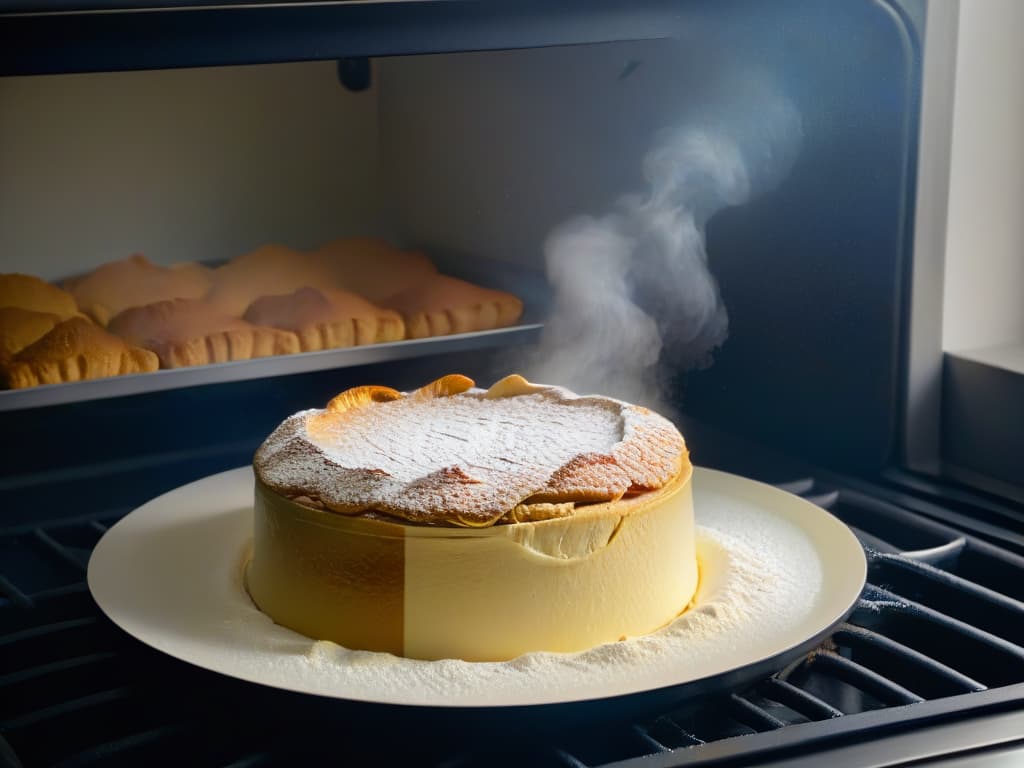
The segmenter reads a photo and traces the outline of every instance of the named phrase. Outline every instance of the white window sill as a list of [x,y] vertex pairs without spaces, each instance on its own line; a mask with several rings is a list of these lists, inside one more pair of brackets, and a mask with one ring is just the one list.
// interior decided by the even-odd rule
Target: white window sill
[[1006,371],[1024,375],[1024,343],[979,349],[958,351],[950,354],[958,358],[986,365]]
[[942,463],[946,474],[1005,497],[1024,503],[1024,344],[946,353],[943,369]]

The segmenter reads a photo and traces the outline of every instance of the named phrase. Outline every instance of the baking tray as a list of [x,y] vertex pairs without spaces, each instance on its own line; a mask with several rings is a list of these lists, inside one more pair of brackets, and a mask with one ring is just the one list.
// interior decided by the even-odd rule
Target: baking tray
[[[535,342],[540,336],[545,307],[550,306],[551,290],[540,272],[517,265],[486,259],[472,260],[465,254],[450,254],[439,248],[430,248],[431,257],[441,273],[467,280],[481,286],[511,292],[523,301],[524,311],[520,324],[499,329],[293,354],[119,376],[98,379],[0,391],[0,412],[127,396],[188,387],[241,381],[344,368],[452,353],[498,348]],[[218,267],[223,261],[202,261],[206,266]]]
[[537,323],[527,323],[501,329],[287,355],[174,369],[164,369],[153,372],[0,391],[0,412],[139,394],[194,386],[296,374],[320,370],[342,368],[428,356],[529,343],[538,338],[543,325]]

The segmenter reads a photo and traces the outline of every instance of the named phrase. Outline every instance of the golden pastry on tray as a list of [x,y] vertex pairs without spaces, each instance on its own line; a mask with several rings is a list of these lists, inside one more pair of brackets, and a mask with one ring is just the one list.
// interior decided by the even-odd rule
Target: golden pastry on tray
[[[160,267],[139,253],[101,266],[84,275],[64,281],[65,290],[35,276],[20,274],[0,274],[0,361],[9,360],[69,318],[90,318],[132,345],[155,351],[163,368],[174,368],[494,329],[513,325],[522,316],[523,303],[513,294],[485,288],[441,273],[424,253],[400,249],[376,237],[345,237],[306,252],[271,243],[237,257],[215,270],[193,262]],[[84,377],[83,371],[45,374],[46,378]],[[97,369],[114,370],[112,362]]]
[[16,388],[102,378],[119,375],[155,371],[158,367],[157,356],[153,353],[130,345],[85,318],[75,317],[57,324],[53,329],[0,366],[6,386]]
[[56,325],[62,321],[57,314],[29,310],[18,307],[0,307],[0,362],[5,361],[46,334]]
[[407,337],[413,339],[495,329],[514,325],[522,315],[523,307],[521,300],[507,292],[484,288],[450,276],[436,274],[399,293],[384,298],[380,302],[381,306],[400,312],[405,322]]
[[450,375],[410,393],[379,386],[359,387],[339,394],[324,409],[304,410],[286,419],[257,450],[253,554],[246,571],[247,588],[256,605],[278,623],[315,639],[422,659],[506,660],[530,651],[572,652],[658,630],[684,611],[695,594],[698,578],[688,452],[683,438],[670,422],[647,409],[605,397],[583,396],[511,375],[484,391],[464,376]]
[[281,354],[291,354],[299,351],[299,341],[296,335],[289,331],[259,326],[225,314],[217,308],[198,300],[177,299],[125,310],[111,319],[108,329],[133,344],[156,352],[162,368],[174,368],[242,360]]
[[0,307],[13,307],[56,315],[63,321],[79,314],[77,305],[72,295],[58,287],[36,276],[14,273],[9,274],[0,274]]
[[264,296],[289,294],[303,287],[331,287],[335,285],[331,271],[325,267],[314,262],[308,254],[281,245],[269,244],[231,260],[226,264],[214,270],[211,289],[205,300],[225,314],[240,318],[252,302]]
[[405,334],[404,324],[400,315],[393,311],[380,308],[353,293],[339,289],[304,287],[293,293],[281,296],[265,296],[252,303],[243,318],[254,324],[278,328],[294,332],[298,337],[301,351],[305,352],[402,340]]
[[351,237],[334,240],[309,254],[310,261],[317,269],[325,271],[329,276],[330,284],[358,294],[375,303],[388,296],[412,288],[437,274],[436,268],[429,258],[421,252],[400,250],[380,238],[360,237]]
[[134,254],[125,259],[106,263],[84,276],[65,281],[64,286],[74,297],[80,309],[102,325],[106,325],[113,316],[126,309],[172,299],[198,299],[210,290],[212,269],[196,263],[184,263],[166,267],[155,265],[142,254]]

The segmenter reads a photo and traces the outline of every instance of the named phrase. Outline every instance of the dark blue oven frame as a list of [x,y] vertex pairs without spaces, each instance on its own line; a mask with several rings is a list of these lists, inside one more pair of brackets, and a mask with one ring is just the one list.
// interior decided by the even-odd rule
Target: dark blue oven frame
[[[34,75],[325,59],[356,61],[375,56],[579,44],[710,35],[764,58],[792,84],[808,125],[808,141],[790,179],[769,196],[717,215],[708,226],[708,249],[731,315],[733,334],[710,369],[674,379],[695,461],[788,485],[831,509],[855,529],[869,553],[871,583],[850,620],[823,647],[750,689],[628,723],[577,728],[517,746],[498,739],[454,741],[434,756],[454,764],[517,762],[572,766],[646,755],[644,764],[761,762],[889,734],[1020,708],[1024,699],[1024,544],[1017,512],[990,500],[947,493],[924,482],[909,490],[885,481],[884,470],[900,463],[906,368],[925,7],[923,2],[784,0],[569,1],[283,2],[0,0],[0,75]],[[284,416],[369,379],[406,389],[453,370],[487,380],[504,351],[441,356],[1,413],[0,650],[1,733],[32,763],[127,764],[143,755],[173,763],[197,755],[224,765],[260,765],[341,755],[332,742],[294,751],[308,721],[326,717],[346,740],[349,756],[370,748],[381,762],[402,761],[441,747],[408,719],[403,744],[366,708],[338,709],[244,686],[165,661],[104,624],[84,587],[81,570],[104,527],[146,499],[197,477],[249,462],[256,445]],[[268,707],[248,730],[221,711],[245,703]],[[861,691],[850,717],[828,700],[834,683]],[[69,685],[68,701],[44,706],[47,679]],[[128,723],[109,737],[88,732],[111,712]],[[0,762],[20,759],[0,740]],[[611,702],[602,722],[624,704]]]

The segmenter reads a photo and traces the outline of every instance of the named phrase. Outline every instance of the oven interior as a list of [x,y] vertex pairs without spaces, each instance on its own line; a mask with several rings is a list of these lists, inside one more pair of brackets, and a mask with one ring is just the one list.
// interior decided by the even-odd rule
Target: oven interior
[[[0,269],[60,280],[140,250],[159,263],[193,260],[216,265],[269,241],[310,249],[338,236],[376,235],[426,252],[446,272],[520,295],[526,310],[516,327],[463,339],[438,337],[403,346],[348,350],[17,391],[0,391],[3,467],[0,477],[0,758],[14,765],[275,765],[371,754],[383,763],[422,760],[445,765],[599,765],[642,757],[646,764],[760,763],[1020,707],[1024,692],[1024,549],[1021,510],[1000,499],[900,470],[924,15],[918,3],[718,3],[651,3],[624,22],[609,3],[558,12],[530,3],[474,11],[472,4],[406,4],[386,21],[374,4],[284,9],[275,34],[258,7],[182,10],[146,48],[127,33],[148,19],[84,14],[81,38],[69,33],[76,15],[0,16],[5,78],[0,78]],[[777,484],[832,511],[855,531],[869,557],[869,583],[849,620],[820,648],[750,688],[711,693],[699,707],[631,708],[611,700],[598,722],[581,722],[570,708],[546,713],[558,729],[513,712],[479,722],[468,712],[449,717],[298,698],[186,667],[128,638],[100,614],[83,580],[90,551],[108,527],[147,499],[202,476],[249,463],[256,445],[286,416],[369,380],[405,389],[457,370],[484,384],[520,368],[547,370],[535,355],[563,289],[549,281],[550,235],[568,222],[617,220],[636,198],[656,197],[650,158],[681,132],[733,141],[705,149],[719,175],[685,181],[668,210],[691,212],[729,328],[698,354],[681,341],[692,318],[672,305],[688,288],[631,264],[624,287],[661,322],[662,356],[646,390],[678,419],[696,462]],[[319,39],[317,14],[337,10],[339,27]],[[249,43],[223,45],[233,11]],[[622,298],[585,283],[596,305]],[[309,737],[310,723],[329,723],[325,737]],[[299,31],[322,46],[287,44]],[[101,42],[132,40],[102,54]]]

